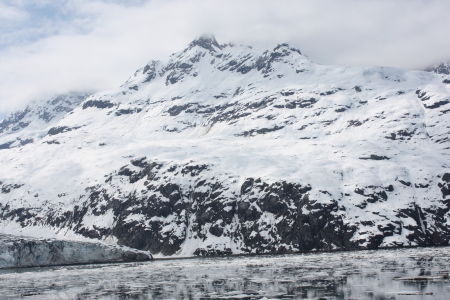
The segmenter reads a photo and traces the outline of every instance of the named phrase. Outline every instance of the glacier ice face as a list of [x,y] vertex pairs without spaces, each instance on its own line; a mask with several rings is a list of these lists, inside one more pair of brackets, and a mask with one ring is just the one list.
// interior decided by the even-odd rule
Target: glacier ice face
[[[297,49],[285,43],[259,54],[250,47],[228,44],[220,45],[212,36],[203,36],[189,44],[187,48],[170,56],[166,62],[152,61],[137,71],[119,89],[91,95],[56,122],[42,129],[44,134],[28,145],[0,151],[0,229],[4,232],[42,236],[84,238],[108,241],[152,252],[161,256],[177,255],[182,256],[242,253],[255,253],[406,246],[447,245],[450,237],[449,211],[450,87],[439,74],[383,67],[344,67],[320,65],[312,62]],[[18,136],[29,134],[26,127]]]
[[152,256],[147,253],[110,245],[95,243],[48,239],[39,239],[28,237],[0,234],[0,268],[30,267],[95,263],[118,262],[141,261],[151,260]]

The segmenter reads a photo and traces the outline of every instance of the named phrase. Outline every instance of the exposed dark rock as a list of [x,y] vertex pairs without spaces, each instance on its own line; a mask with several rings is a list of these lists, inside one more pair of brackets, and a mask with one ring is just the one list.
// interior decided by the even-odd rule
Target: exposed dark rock
[[403,227],[411,232],[407,237],[409,241],[417,243],[417,245],[422,246],[430,245],[430,239],[428,233],[422,229],[427,228],[427,222],[424,213],[421,208],[416,205],[417,204],[412,203],[408,209],[402,209],[398,212],[397,216],[403,218],[407,217],[413,219],[416,223],[416,225],[407,225]]
[[189,103],[181,106],[176,105],[170,108],[169,109],[168,111],[171,116],[176,116],[191,106],[193,105]]
[[56,126],[58,127],[53,127],[49,129],[48,134],[49,135],[56,135],[62,133],[68,132],[79,128],[81,127],[76,127],[60,126]]
[[226,248],[225,250],[213,249],[203,249],[199,248],[194,251],[194,255],[199,256],[220,256],[233,254],[230,248]]
[[424,184],[420,183],[418,184],[414,184],[414,187],[417,188],[427,188],[431,185],[427,184]]
[[160,63],[157,61],[151,61],[150,63],[145,66],[143,70],[143,74],[147,74],[146,79],[142,82],[144,83],[149,82],[155,78],[157,74],[157,69],[156,71],[157,65]]
[[221,71],[229,70],[230,71],[236,71],[240,73],[245,74],[252,70],[255,66],[252,64],[248,65],[249,59],[250,61],[252,57],[253,56],[249,54],[239,58],[240,59],[234,59],[229,61],[225,64],[220,66],[218,69]]
[[60,144],[60,142],[56,140],[52,140],[50,141],[46,141],[43,143],[52,144]]
[[236,134],[236,136],[245,136],[243,137],[254,136],[260,134],[265,134],[269,132],[272,132],[280,130],[284,128],[284,126],[275,126],[271,128],[268,128],[254,129],[247,131],[245,131],[240,134]]
[[280,92],[282,96],[290,96],[295,94],[297,92],[293,91],[283,91],[281,92]]
[[392,191],[393,189],[392,185],[386,188],[377,186],[368,186],[364,188],[357,188],[353,191],[357,194],[367,197],[364,201],[364,204],[362,204],[364,207],[369,203],[383,202],[388,200],[388,196],[386,192],[387,191]]
[[14,142],[15,141],[11,141],[6,143],[0,144],[0,150],[5,149],[9,149],[10,147]]
[[340,88],[333,88],[333,90],[322,92],[319,93],[320,96],[327,96],[332,95],[344,89]]
[[373,154],[372,154],[368,157],[361,157],[358,159],[367,160],[388,160],[391,158],[384,156],[380,156]]
[[357,120],[352,120],[348,121],[349,125],[347,126],[352,126],[357,127],[362,125],[363,123],[361,121]]
[[385,136],[386,139],[397,140],[410,140],[411,138],[415,133],[417,129],[415,127],[413,131],[409,131],[408,129],[403,130],[399,130],[395,133],[391,133],[390,136]]
[[27,138],[29,139],[23,139],[25,140],[19,139],[21,147],[22,146],[23,146],[34,142],[35,141],[31,138]]
[[279,105],[279,104],[273,106],[273,107],[278,108],[286,108],[290,109],[301,108],[309,108],[313,106],[313,104],[317,102],[318,101],[314,98],[311,98],[307,99],[299,98],[301,99],[293,100],[292,100],[283,105]]
[[120,116],[122,115],[138,113],[142,111],[142,109],[140,108],[136,108],[132,109],[118,109],[115,113],[116,116]]
[[310,98],[308,99],[301,99],[299,103],[297,103],[300,108],[307,108],[312,107],[312,105],[318,101],[318,100],[314,98]]
[[436,102],[430,105],[428,105],[424,104],[424,107],[428,109],[435,109],[445,105],[449,103],[450,103],[450,100],[446,99],[445,100],[439,101]]
[[325,126],[328,126],[334,123],[337,119],[333,119],[335,120],[327,120],[321,121],[319,122]]
[[402,180],[398,180],[399,182],[406,186],[410,187],[412,185],[411,182],[406,182]]
[[450,195],[450,173],[445,173],[442,177],[442,182],[437,185],[441,188],[442,195],[444,199],[445,198]]
[[[29,122],[18,122],[15,126],[10,129],[13,131],[18,131],[18,130],[26,128],[31,122],[32,121],[27,121]],[[49,117],[45,120],[48,122],[48,119],[51,117]]]
[[102,109],[109,108],[111,108],[115,106],[116,105],[110,102],[111,101],[95,100],[89,100],[85,102],[84,101],[82,108],[85,109],[90,107],[94,107]]
[[6,184],[2,186],[1,187],[1,193],[5,194],[10,193],[11,190],[13,189],[17,189],[23,186],[23,184]]
[[186,70],[182,69],[182,71],[174,70],[169,73],[166,78],[166,85],[173,84],[174,84],[183,79],[185,74],[189,73],[188,70]]
[[217,50],[213,47],[219,48],[217,49],[222,49],[222,48],[217,42],[214,36],[210,35],[203,35],[193,41],[189,44],[189,49],[194,48],[192,47],[198,46],[207,50],[215,52]]
[[255,62],[255,68],[267,77],[273,70],[272,63],[276,61],[281,61],[282,58],[288,56],[293,52],[301,54],[300,50],[289,46],[289,45],[284,43],[277,46],[271,52],[267,51],[262,54]]

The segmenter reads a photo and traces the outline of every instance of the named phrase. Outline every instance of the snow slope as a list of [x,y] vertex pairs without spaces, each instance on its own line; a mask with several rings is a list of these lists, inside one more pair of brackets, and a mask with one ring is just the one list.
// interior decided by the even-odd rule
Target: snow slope
[[66,94],[58,95],[48,99],[35,100],[28,105],[22,110],[15,111],[7,115],[0,123],[0,150],[10,148],[23,146],[36,140],[41,138],[47,134],[48,127],[57,122],[69,113],[92,93],[84,92],[72,92]]
[[[38,236],[51,236],[64,239],[91,238],[145,250],[160,256],[179,256],[296,251],[426,245],[448,245],[450,234],[449,210],[450,180],[449,162],[450,144],[449,138],[450,86],[441,74],[384,67],[344,67],[320,65],[312,62],[297,49],[285,43],[259,54],[247,46],[221,45],[211,36],[202,36],[164,62],[152,61],[137,71],[118,89],[90,96],[26,145],[0,151],[0,207],[1,231]],[[25,127],[18,137],[31,134]]]

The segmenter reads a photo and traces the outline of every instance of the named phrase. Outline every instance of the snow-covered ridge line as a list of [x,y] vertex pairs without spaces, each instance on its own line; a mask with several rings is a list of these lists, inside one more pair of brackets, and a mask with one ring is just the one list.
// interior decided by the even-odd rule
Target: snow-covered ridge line
[[[119,89],[90,95],[56,122],[38,129],[42,133],[29,144],[0,150],[0,231],[37,235],[43,230],[60,238],[69,233],[79,237],[105,241],[148,251],[160,257],[413,246],[448,245],[450,237],[450,119],[450,84],[446,82],[446,75],[382,67],[339,67],[314,64],[289,44],[282,44],[259,54],[250,47],[220,44],[210,35],[196,40],[164,62],[152,61],[138,70]],[[17,135],[21,139],[31,133],[25,128]]]
[[21,110],[15,111],[7,115],[0,123],[0,150],[10,148],[23,146],[40,139],[47,134],[48,127],[62,119],[68,113],[69,113],[87,97],[93,93],[89,92],[71,92],[66,94],[57,95],[49,99],[43,99],[34,101]]
[[450,61],[446,61],[439,64],[433,65],[425,69],[425,71],[437,73],[437,74],[450,75]]

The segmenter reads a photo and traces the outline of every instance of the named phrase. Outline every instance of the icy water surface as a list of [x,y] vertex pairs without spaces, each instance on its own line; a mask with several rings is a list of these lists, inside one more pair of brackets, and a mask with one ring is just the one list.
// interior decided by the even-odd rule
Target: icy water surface
[[429,248],[308,254],[298,254],[274,256],[233,257],[174,260],[162,260],[150,262],[39,268],[12,270],[5,270],[0,273],[0,299],[197,299],[399,299],[415,300],[420,299],[450,299],[450,282],[447,275],[450,268],[450,247],[443,248]]

